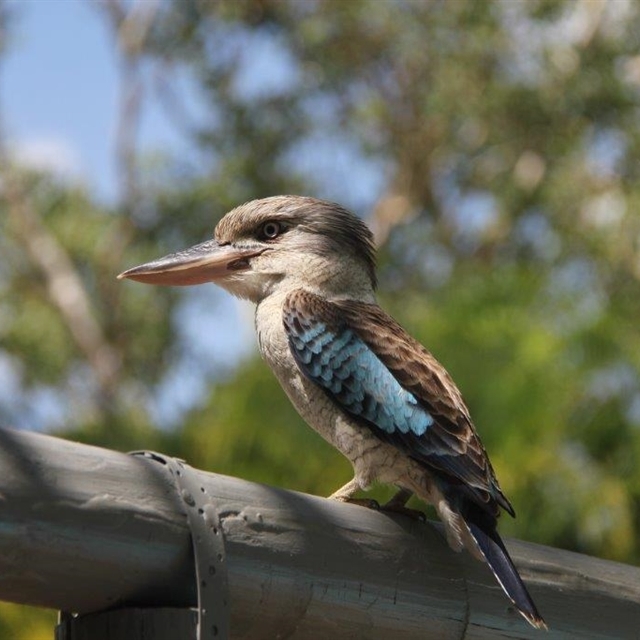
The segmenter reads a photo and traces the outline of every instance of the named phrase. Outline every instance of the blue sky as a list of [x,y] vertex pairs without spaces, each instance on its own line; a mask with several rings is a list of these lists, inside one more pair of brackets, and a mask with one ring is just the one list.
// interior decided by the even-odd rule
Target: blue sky
[[14,149],[28,162],[50,166],[62,173],[83,179],[105,196],[115,196],[115,175],[110,156],[117,100],[116,67],[107,32],[92,4],[78,0],[28,0],[11,3],[15,15],[8,55],[2,70],[2,108],[5,129]]
[[[9,53],[0,69],[0,111],[3,128],[17,154],[24,162],[48,168],[84,182],[92,193],[109,202],[116,202],[118,194],[113,148],[118,115],[119,95],[118,61],[108,22],[97,2],[90,0],[9,0],[15,14]],[[322,136],[296,148],[294,165],[308,174],[317,186],[315,195],[338,200],[360,212],[373,203],[383,180],[384,167],[363,156],[347,139],[328,136],[326,130]],[[247,98],[262,92],[276,92],[296,81],[296,68],[288,54],[273,40],[250,33],[243,49],[245,53],[235,89]],[[151,92],[148,78],[136,148],[143,154],[158,150],[177,152],[184,157],[192,157],[198,151],[167,119]],[[171,80],[177,88],[191,118],[196,119],[201,115],[203,106],[186,74],[175,72]],[[351,175],[351,180],[345,182],[344,175]]]
[[[14,150],[25,162],[52,168],[67,176],[79,179],[102,198],[112,201],[117,197],[117,184],[113,156],[113,145],[118,113],[118,63],[111,34],[97,4],[86,0],[15,0],[10,3],[15,15],[8,54],[0,71],[0,97],[4,130]],[[180,145],[176,132],[149,100],[145,105],[140,133],[141,149]]]

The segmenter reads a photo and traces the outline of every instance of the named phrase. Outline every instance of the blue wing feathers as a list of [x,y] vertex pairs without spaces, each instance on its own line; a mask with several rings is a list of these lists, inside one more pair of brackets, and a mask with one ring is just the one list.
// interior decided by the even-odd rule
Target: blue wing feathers
[[319,320],[297,317],[290,313],[285,318],[292,352],[303,372],[314,381],[339,399],[350,413],[366,420],[388,434],[399,432],[405,434],[411,432],[418,436],[422,436],[433,422],[432,416],[421,407],[415,397],[403,388],[376,355],[353,330],[345,326],[330,326]]
[[419,344],[377,306],[354,301],[330,302],[311,293],[300,290],[289,294],[283,308],[283,320],[292,354],[304,375],[324,389],[342,409],[363,422],[380,438],[399,448],[418,462],[443,475],[443,481],[452,483],[457,490],[497,516],[497,503],[513,515],[513,509],[500,489],[483,447],[473,428],[467,410],[457,389],[442,366]]

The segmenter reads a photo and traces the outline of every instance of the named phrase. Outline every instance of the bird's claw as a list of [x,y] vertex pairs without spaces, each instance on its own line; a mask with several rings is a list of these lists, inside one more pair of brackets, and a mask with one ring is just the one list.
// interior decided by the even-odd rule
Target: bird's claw
[[368,498],[335,498],[341,502],[353,504],[374,510],[393,514],[405,516],[423,523],[427,522],[426,514],[420,510],[409,508],[403,505],[398,504],[391,501],[382,505],[377,500]]
[[420,510],[409,508],[403,505],[394,504],[391,500],[390,502],[386,503],[380,507],[381,511],[405,516],[423,523],[427,522],[426,514]]
[[346,498],[334,498],[342,502],[350,504],[354,504],[360,506],[379,511],[381,510],[381,506],[378,501],[374,499],[364,498],[353,498],[350,497]]

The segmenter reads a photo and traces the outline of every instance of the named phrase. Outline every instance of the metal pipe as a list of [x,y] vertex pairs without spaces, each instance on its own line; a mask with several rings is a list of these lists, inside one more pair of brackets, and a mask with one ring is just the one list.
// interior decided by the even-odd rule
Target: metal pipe
[[[540,638],[510,607],[487,569],[467,555],[451,552],[437,526],[337,502],[210,473],[198,472],[203,487],[214,503],[224,533],[231,611],[231,635],[233,639],[396,638]],[[193,557],[184,504],[164,466],[153,461],[34,433],[0,430],[0,599],[85,613],[121,606],[193,607],[196,603]],[[510,552],[551,628],[548,638],[633,638],[640,627],[640,569],[528,543],[507,541]]]

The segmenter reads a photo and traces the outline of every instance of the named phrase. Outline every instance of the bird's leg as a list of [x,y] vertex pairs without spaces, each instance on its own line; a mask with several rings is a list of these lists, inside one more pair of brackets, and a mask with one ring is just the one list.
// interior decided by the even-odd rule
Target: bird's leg
[[380,505],[376,500],[365,498],[353,498],[353,496],[360,488],[360,486],[355,477],[353,479],[328,497],[328,498],[342,502],[354,504],[378,510],[380,509]]
[[401,488],[395,493],[391,499],[386,502],[383,506],[384,508],[392,510],[398,508],[398,507],[403,508],[406,504],[413,494],[413,492],[407,489]]
[[423,522],[427,521],[424,513],[418,510],[409,508],[405,506],[407,501],[411,498],[413,492],[402,487],[390,500],[380,507],[382,511],[386,511],[401,514]]

